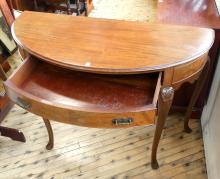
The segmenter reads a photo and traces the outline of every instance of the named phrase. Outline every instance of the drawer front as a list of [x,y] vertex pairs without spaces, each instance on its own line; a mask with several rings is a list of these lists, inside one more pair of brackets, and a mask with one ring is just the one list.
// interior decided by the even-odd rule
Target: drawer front
[[185,64],[174,68],[173,81],[174,84],[184,81],[200,72],[202,69],[206,61],[207,57],[205,56],[204,56],[190,63]]
[[152,106],[152,108],[145,111],[137,112],[115,113],[102,113],[88,112],[73,110],[66,108],[50,105],[38,100],[35,100],[24,94],[21,95],[20,92],[12,89],[9,89],[6,85],[6,90],[8,95],[10,99],[23,108],[35,114],[51,120],[53,120],[64,123],[88,127],[101,128],[115,128],[128,127],[144,125],[149,125],[154,124],[155,118],[156,109]]

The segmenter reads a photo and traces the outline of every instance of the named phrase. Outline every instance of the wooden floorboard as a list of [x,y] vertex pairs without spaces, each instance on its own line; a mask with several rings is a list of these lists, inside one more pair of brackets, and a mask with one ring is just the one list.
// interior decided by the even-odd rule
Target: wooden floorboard
[[123,129],[99,129],[87,128],[52,122],[55,138],[55,145],[53,150],[49,151],[45,149],[48,139],[47,132],[41,118],[25,111],[16,105],[8,115],[2,124],[5,126],[17,128],[23,131],[28,142],[24,143],[13,141],[7,138],[0,137],[0,178],[87,178],[138,178],[152,178],[150,179],[177,178],[192,178],[207,179],[206,173],[203,143],[198,120],[191,120],[190,125],[194,131],[190,134],[183,133],[183,128],[182,115],[178,114],[170,115],[167,121],[159,147],[158,152],[158,158],[160,165],[159,170],[152,170],[150,166],[150,160],[151,148],[154,132],[154,126],[145,126]]

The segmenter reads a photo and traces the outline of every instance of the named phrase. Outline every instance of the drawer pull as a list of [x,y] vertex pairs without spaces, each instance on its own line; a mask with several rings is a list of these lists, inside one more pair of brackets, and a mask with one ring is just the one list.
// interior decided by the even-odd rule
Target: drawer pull
[[112,122],[114,125],[129,125],[133,122],[133,118],[120,118],[118,119],[113,119]]
[[21,107],[28,110],[29,109],[31,108],[31,104],[19,97],[18,97],[16,101],[17,104]]

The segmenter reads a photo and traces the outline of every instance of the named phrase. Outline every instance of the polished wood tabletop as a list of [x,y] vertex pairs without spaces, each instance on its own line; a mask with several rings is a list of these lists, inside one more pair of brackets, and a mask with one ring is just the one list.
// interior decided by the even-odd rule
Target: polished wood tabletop
[[29,52],[46,61],[73,69],[88,71],[94,71],[98,73],[133,73],[150,71],[167,68],[188,62],[198,57],[207,52],[213,41],[214,32],[210,29],[157,24],[155,23],[150,24],[138,22],[132,22],[81,17],[75,17],[63,15],[57,15],[46,13],[30,12],[26,11],[18,18],[12,28],[13,36],[18,43]]

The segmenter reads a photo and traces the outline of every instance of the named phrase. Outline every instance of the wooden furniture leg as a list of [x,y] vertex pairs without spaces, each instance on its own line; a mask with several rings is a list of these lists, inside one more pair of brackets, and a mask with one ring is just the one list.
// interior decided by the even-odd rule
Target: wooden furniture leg
[[67,12],[68,16],[69,15],[73,14],[71,12],[70,0],[66,0]]
[[48,134],[49,138],[48,144],[46,145],[46,149],[49,150],[51,150],[53,148],[54,144],[54,139],[52,127],[49,120],[44,118],[43,119],[43,120],[47,129]]
[[153,141],[151,159],[151,165],[152,169],[156,169],[160,167],[159,166],[157,160],[157,150],[160,139],[165,122],[173,100],[174,93],[174,89],[171,87],[163,87],[165,88],[161,88],[158,101],[158,118],[156,123],[156,127]]
[[80,4],[79,0],[77,0],[75,1],[76,5],[76,8],[77,14],[75,15],[79,16],[80,14]]
[[85,16],[88,16],[88,5],[87,0],[84,0],[84,4],[85,12]]
[[26,140],[22,132],[16,129],[6,127],[0,126],[0,136],[3,136],[11,138],[13,140],[22,142],[26,142]]
[[191,133],[192,131],[192,130],[189,126],[189,121],[192,110],[197,100],[204,85],[207,78],[210,66],[210,62],[209,58],[208,58],[207,62],[198,79],[196,82],[196,85],[192,95],[191,99],[187,108],[187,109],[184,119],[184,131],[187,133]]

